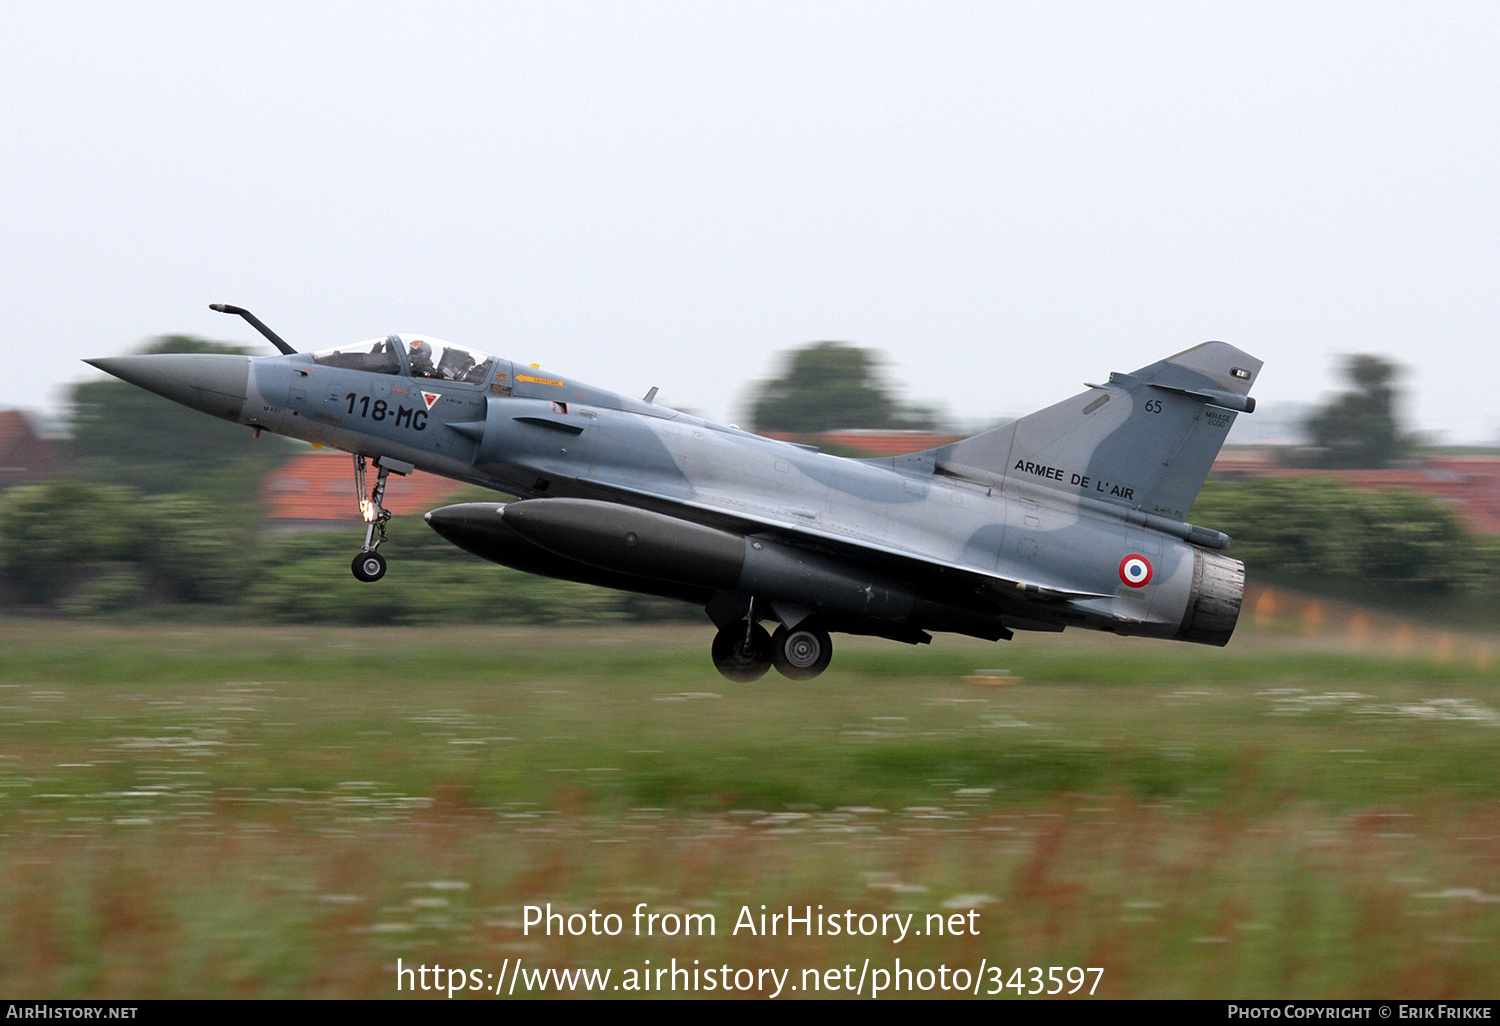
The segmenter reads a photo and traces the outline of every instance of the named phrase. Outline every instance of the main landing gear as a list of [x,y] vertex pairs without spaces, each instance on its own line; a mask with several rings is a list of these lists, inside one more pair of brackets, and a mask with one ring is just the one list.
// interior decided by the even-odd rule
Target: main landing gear
[[738,682],[752,682],[762,677],[773,666],[784,676],[793,680],[807,680],[817,677],[829,666],[832,654],[832,643],[828,633],[815,625],[804,621],[791,629],[779,625],[773,635],[753,620],[753,609],[750,618],[733,622],[718,631],[713,641],[711,651],[715,668],[727,679]]
[[747,683],[762,678],[772,664],[771,638],[763,627],[747,620],[730,624],[717,632],[711,645],[711,654],[716,669],[726,678],[732,681]]
[[377,581],[384,576],[387,566],[385,558],[375,550],[386,540],[386,524],[393,515],[382,505],[388,476],[392,472],[403,476],[412,472],[413,465],[382,457],[375,460],[378,471],[376,484],[367,497],[365,478],[367,459],[364,455],[354,455],[356,492],[362,516],[367,525],[364,545],[350,566],[355,578],[366,583]]
[[816,626],[800,626],[790,629],[784,626],[778,627],[770,640],[772,662],[779,673],[792,680],[808,680],[817,677],[828,667],[832,656],[832,646],[829,634]]

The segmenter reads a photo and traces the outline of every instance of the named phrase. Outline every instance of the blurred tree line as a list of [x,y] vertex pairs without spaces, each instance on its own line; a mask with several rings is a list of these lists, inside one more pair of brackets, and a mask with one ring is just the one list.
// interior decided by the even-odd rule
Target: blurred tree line
[[1191,512],[1191,521],[1228,533],[1235,540],[1230,554],[1245,562],[1248,574],[1309,591],[1343,590],[1366,586],[1415,598],[1462,594],[1500,596],[1500,538],[1470,533],[1445,503],[1410,490],[1366,491],[1320,478],[1300,477],[1207,483]]
[[[188,494],[148,496],[124,486],[65,480],[12,491],[0,499],[0,607],[76,615],[111,615],[201,607],[205,613],[278,622],[373,624],[452,622],[551,623],[700,618],[702,612],[681,603],[546,579],[482,562],[445,542],[416,517],[398,518],[391,523],[391,570],[378,585],[360,584],[348,572],[348,560],[363,538],[359,527],[264,539],[253,503],[230,505]],[[1411,491],[1369,492],[1310,477],[1208,483],[1193,510],[1192,520],[1225,531],[1236,540],[1231,554],[1245,562],[1250,576],[1316,592],[1366,586],[1413,598],[1466,595],[1500,597],[1500,539],[1469,534],[1444,504]]]
[[150,496],[119,485],[63,480],[12,491],[0,499],[0,609],[84,616],[177,615],[190,607],[206,616],[295,623],[412,624],[448,622],[555,623],[701,618],[701,611],[669,600],[620,593],[542,578],[483,562],[442,540],[417,517],[397,517],[390,524],[391,569],[379,584],[360,584],[349,572],[349,559],[363,541],[363,527],[305,533],[281,538],[262,537],[259,511],[250,500],[232,506],[186,494]]
[[[268,538],[258,498],[263,477],[302,445],[204,416],[119,381],[77,385],[72,396],[72,477],[0,494],[0,610],[95,616],[203,616],[284,622],[372,624],[459,622],[552,623],[701,618],[702,612],[685,604],[540,578],[482,562],[442,540],[417,517],[397,517],[390,526],[391,570],[377,585],[360,584],[349,573],[347,562],[362,540],[361,527]],[[1283,478],[1207,485],[1192,513],[1193,521],[1230,533],[1251,575],[1314,591],[1358,585],[1409,596],[1500,596],[1500,539],[1471,536],[1443,503],[1411,492],[1362,492],[1323,479]],[[821,430],[831,426],[920,426],[931,414],[901,404],[879,378],[875,354],[839,343],[817,343],[789,356],[781,377],[764,383],[754,411],[758,428],[784,422],[789,430]],[[1374,436],[1399,442],[1391,366],[1356,363],[1355,394],[1363,390],[1368,403],[1335,398],[1326,409],[1331,421],[1367,418],[1391,428]],[[145,352],[234,352],[236,347],[181,336],[154,340]],[[1341,452],[1335,431],[1321,449]],[[476,489],[472,499],[495,497]]]

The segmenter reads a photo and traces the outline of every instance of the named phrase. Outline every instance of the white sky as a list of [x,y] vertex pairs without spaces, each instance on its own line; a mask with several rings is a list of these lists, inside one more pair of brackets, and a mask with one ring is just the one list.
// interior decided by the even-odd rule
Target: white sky
[[1481,3],[813,3],[257,3],[11,3],[0,6],[5,99],[0,105],[0,317],[15,357],[0,382],[0,407],[57,407],[62,385],[92,375],[79,359],[119,353],[166,332],[258,341],[246,324],[208,311],[210,301],[248,306],[298,348],[319,348],[397,331],[425,332],[636,394],[660,384],[662,401],[735,419],[751,382],[773,373],[776,353],[811,340],[840,339],[885,350],[905,393],[969,420],[1024,412],[1207,338],[1225,339],[1266,360],[1261,401],[1312,401],[1337,386],[1337,354],[1377,351],[1411,366],[1413,424],[1455,441],[1500,439],[1492,382],[1500,375],[1500,113],[1500,6]]

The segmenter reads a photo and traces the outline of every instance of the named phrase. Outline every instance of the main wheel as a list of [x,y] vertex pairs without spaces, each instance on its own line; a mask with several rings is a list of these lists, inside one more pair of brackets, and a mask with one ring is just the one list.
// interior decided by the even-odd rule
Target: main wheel
[[778,628],[771,639],[771,656],[776,669],[785,677],[795,680],[807,680],[817,677],[828,667],[832,656],[832,644],[828,633],[816,627],[799,626],[790,630],[783,626]]
[[377,581],[386,573],[386,560],[375,551],[359,553],[354,559],[351,565],[352,574],[359,580],[367,583]]
[[727,679],[738,682],[750,682],[763,677],[771,665],[771,640],[765,629],[758,624],[749,627],[748,633],[744,622],[740,621],[718,631],[713,641],[711,651],[715,668]]

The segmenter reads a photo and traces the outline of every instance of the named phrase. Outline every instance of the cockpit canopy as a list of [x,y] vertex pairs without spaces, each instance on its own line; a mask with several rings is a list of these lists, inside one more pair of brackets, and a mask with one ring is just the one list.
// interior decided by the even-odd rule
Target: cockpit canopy
[[402,335],[392,337],[405,345],[412,376],[483,384],[493,362],[492,356],[425,336]]
[[480,384],[485,381],[493,362],[490,355],[426,336],[403,334],[381,338],[312,353],[314,363],[325,366],[383,374],[408,374],[412,377]]

